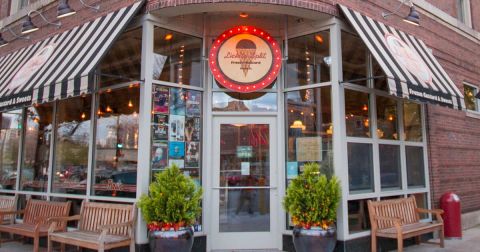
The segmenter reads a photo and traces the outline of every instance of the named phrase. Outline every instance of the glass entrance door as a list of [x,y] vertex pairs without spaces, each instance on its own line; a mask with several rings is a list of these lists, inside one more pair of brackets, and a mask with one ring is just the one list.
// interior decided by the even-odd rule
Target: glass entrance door
[[267,249],[278,248],[280,240],[277,225],[277,208],[280,202],[277,197],[276,154],[276,131],[274,118],[266,118],[222,117],[214,119],[214,129],[213,156],[214,160],[212,198],[213,206],[211,245],[212,249]]

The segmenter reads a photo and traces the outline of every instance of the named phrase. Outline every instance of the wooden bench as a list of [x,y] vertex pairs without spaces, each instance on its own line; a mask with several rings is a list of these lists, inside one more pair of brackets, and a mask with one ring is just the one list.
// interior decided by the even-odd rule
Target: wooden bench
[[[0,212],[8,212],[15,211],[17,206],[18,195],[13,196],[1,195],[0,196]],[[3,214],[3,218],[0,219],[0,224],[13,224],[15,219],[15,214]]]
[[[30,237],[34,239],[34,252],[38,252],[39,248],[39,238],[42,237],[47,236],[50,225],[47,221],[49,217],[60,216],[67,217],[69,214],[71,202],[60,202],[37,200],[29,199],[24,210],[14,211],[0,211],[0,219],[2,219],[4,215],[23,214],[23,223],[15,223],[0,225],[0,232],[7,232],[7,233],[20,235],[26,237]],[[53,227],[54,229],[61,230],[66,227],[66,222],[60,223],[59,221],[58,226]]]
[[[403,239],[415,237],[417,244],[420,243],[420,235],[436,231],[439,231],[440,242],[434,244],[439,244],[443,249],[444,245],[444,228],[442,216],[443,210],[430,210],[419,208],[418,209],[414,195],[407,198],[379,201],[368,201],[368,207],[371,226],[371,240],[372,252],[377,252],[376,237],[384,237],[397,239],[397,246],[398,252],[403,252]],[[432,213],[436,215],[436,221],[426,222],[420,222],[420,213]]]
[[[48,242],[48,251],[53,252],[52,242],[57,242],[61,243],[61,248],[62,252],[65,250],[65,244],[97,250],[101,252],[109,249],[126,246],[130,246],[130,251],[135,252],[134,226],[136,219],[136,205],[88,202],[84,201],[81,206],[80,215],[60,218],[51,218],[52,223],[52,227],[49,231]],[[56,232],[55,227],[57,221],[71,221],[78,220],[78,230],[70,231]]]

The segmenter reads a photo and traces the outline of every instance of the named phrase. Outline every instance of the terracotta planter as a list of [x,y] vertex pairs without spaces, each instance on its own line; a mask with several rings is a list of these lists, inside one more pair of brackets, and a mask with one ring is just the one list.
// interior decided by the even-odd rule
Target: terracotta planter
[[192,250],[194,238],[194,232],[192,227],[191,227],[173,231],[149,231],[149,244],[151,252],[165,252],[169,251],[182,252],[189,252]]
[[336,237],[336,227],[330,227],[326,230],[320,229],[312,229],[294,228],[293,233],[293,241],[296,252],[332,252],[335,248],[337,238]]

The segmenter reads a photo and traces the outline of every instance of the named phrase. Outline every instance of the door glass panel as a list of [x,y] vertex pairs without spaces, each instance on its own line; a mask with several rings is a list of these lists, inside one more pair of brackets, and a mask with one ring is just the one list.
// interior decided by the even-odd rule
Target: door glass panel
[[266,232],[270,230],[270,203],[269,195],[270,189],[265,187],[269,186],[270,182],[269,124],[222,124],[220,127],[220,170],[219,179],[220,183],[219,208],[219,232]]

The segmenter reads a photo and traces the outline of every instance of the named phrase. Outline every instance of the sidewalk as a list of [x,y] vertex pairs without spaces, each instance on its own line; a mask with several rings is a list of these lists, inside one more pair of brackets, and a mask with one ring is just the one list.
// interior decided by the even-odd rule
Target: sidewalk
[[[403,250],[406,252],[480,252],[480,226],[476,226],[476,227],[463,231],[463,235],[462,240],[445,240],[445,248],[442,249],[438,246],[431,244],[422,244],[414,246],[407,247]],[[438,241],[437,239],[433,241]]]

